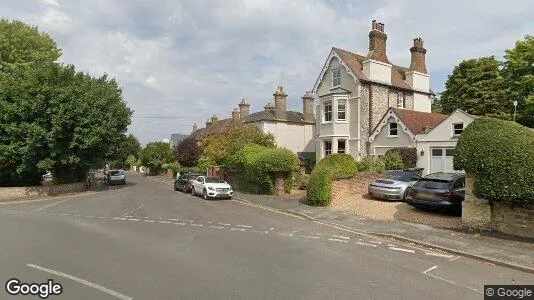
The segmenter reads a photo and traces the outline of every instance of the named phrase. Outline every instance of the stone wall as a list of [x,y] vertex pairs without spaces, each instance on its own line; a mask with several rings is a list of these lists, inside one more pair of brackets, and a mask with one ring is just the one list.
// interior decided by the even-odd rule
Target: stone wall
[[86,187],[85,182],[79,182],[77,183],[63,184],[44,186],[20,187],[4,187],[0,188],[0,202],[5,201],[11,201],[16,200],[33,198],[47,196],[54,196],[62,194],[81,192],[85,191]]
[[469,173],[466,177],[466,196],[462,206],[462,226],[466,228],[488,230],[496,230],[504,233],[523,237],[534,238],[534,205],[515,205],[478,198],[473,193],[474,181],[475,177]]
[[332,199],[331,206],[336,206],[336,203],[345,199],[351,198],[355,195],[363,195],[368,193],[368,185],[373,181],[381,177],[384,174],[367,172],[362,172],[355,177],[350,179],[342,180],[337,180],[333,182],[332,189]]
[[369,108],[370,84],[361,84],[361,101],[360,105],[361,111],[361,118],[359,122],[361,138],[360,149],[359,149],[362,154],[367,155],[367,142],[369,134]]

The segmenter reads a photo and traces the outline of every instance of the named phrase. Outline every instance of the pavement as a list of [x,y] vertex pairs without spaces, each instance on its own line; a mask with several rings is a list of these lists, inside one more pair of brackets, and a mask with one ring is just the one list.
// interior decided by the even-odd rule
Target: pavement
[[[3,284],[13,277],[27,283],[43,283],[50,279],[62,285],[63,293],[47,299],[348,299],[482,299],[485,284],[526,284],[534,282],[534,275],[464,257],[356,231],[309,218],[294,212],[259,204],[253,195],[240,194],[233,200],[207,200],[172,190],[172,183],[128,172],[126,185],[109,190],[94,191],[75,195],[49,198],[33,201],[0,204],[0,280]],[[40,299],[36,296],[10,296],[6,290],[0,290],[0,299]]]

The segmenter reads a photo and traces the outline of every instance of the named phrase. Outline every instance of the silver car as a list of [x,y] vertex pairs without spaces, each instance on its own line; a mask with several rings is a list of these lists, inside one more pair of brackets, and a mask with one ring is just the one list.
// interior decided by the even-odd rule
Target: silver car
[[382,178],[376,180],[371,183],[368,188],[368,192],[370,196],[374,198],[378,198],[386,200],[405,200],[409,189],[412,186],[422,178],[418,173],[411,171],[391,171]]

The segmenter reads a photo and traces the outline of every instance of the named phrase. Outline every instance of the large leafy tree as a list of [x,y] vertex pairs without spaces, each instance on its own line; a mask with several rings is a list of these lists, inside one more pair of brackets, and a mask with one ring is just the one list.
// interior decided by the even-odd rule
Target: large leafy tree
[[114,166],[121,167],[125,164],[128,157],[133,156],[137,158],[141,149],[140,141],[132,134],[124,135],[121,140],[119,146],[113,149],[108,153],[107,158],[108,162]]
[[172,163],[173,157],[173,151],[168,143],[162,142],[151,142],[146,145],[146,147],[141,150],[139,154],[141,164],[150,168],[157,173],[161,172],[164,164]]
[[507,95],[510,102],[518,101],[517,112],[517,121],[526,126],[534,128],[534,36],[526,36],[524,39],[516,42],[515,47],[506,51],[505,58],[504,67],[502,71],[507,87]]
[[174,150],[174,154],[177,161],[183,166],[188,167],[192,167],[197,166],[200,157],[202,153],[202,149],[198,145],[196,140],[191,138],[186,138],[177,145]]
[[51,170],[55,177],[62,181],[73,181],[83,179],[89,169],[103,164],[108,153],[119,146],[129,124],[132,113],[123,100],[121,90],[116,81],[105,76],[96,78],[84,73],[76,72],[73,66],[66,66],[50,62],[33,62],[31,68],[14,68],[7,73],[0,73],[0,172],[4,175],[8,174],[9,178],[0,179],[0,184],[30,184],[38,182],[40,174],[47,170]]
[[203,139],[201,145],[204,155],[208,157],[210,161],[214,161],[218,164],[224,164],[227,158],[248,143],[252,143],[271,148],[275,148],[276,146],[275,140],[273,135],[269,133],[264,133],[258,128],[256,126],[243,124],[235,124],[227,127],[223,132],[213,133]]
[[466,60],[456,66],[446,82],[446,88],[441,95],[439,102],[442,113],[448,114],[459,108],[471,114],[496,117],[505,119],[509,119],[512,109],[512,105],[507,100],[505,88],[505,82],[500,72],[501,63],[492,56]]
[[0,67],[4,73],[12,69],[16,68],[36,62],[52,62],[57,60],[61,56],[61,51],[55,42],[48,34],[40,32],[35,26],[31,26],[17,20],[12,21],[5,19],[0,19]]

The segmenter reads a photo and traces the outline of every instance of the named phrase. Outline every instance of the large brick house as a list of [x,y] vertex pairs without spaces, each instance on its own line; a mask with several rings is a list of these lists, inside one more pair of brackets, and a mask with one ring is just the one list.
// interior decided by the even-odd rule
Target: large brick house
[[351,155],[357,160],[372,154],[369,139],[370,134],[390,107],[430,113],[431,109],[431,98],[435,95],[430,88],[430,77],[427,72],[425,60],[426,51],[421,38],[415,38],[411,50],[411,63],[409,67],[398,66],[388,60],[386,48],[387,35],[384,31],[384,24],[372,20],[372,26],[369,36],[369,51],[366,56],[337,48],[332,48],[315,84],[313,91],[315,95],[316,129],[315,142],[316,156],[317,162],[326,155],[333,153],[347,153]]

